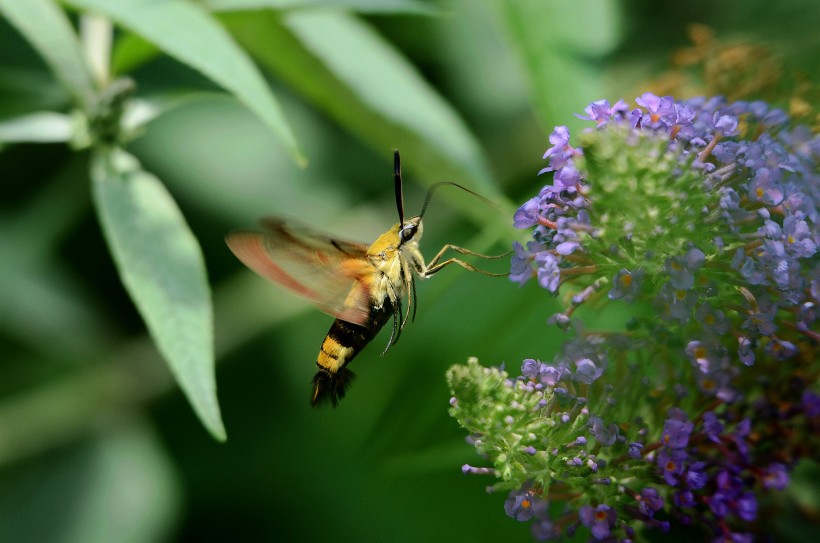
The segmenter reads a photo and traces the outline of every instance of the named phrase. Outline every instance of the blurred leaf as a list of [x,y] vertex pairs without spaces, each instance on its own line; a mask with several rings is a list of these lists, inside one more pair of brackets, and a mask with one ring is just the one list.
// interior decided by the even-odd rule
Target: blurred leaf
[[53,0],[0,0],[0,11],[32,45],[49,65],[57,77],[78,102],[78,105],[85,106],[89,104],[94,92],[94,88],[90,71],[75,33],[66,15]]
[[820,510],[820,492],[817,491],[820,486],[820,466],[817,462],[810,459],[802,459],[796,466],[790,477],[789,485],[787,488],[787,493],[803,510],[814,511]]
[[[25,343],[35,352],[46,354],[56,360],[67,361],[86,360],[96,355],[106,343],[108,329],[106,320],[96,313],[82,284],[60,264],[48,261],[46,269],[15,262],[13,258],[5,258],[0,264],[0,326],[5,334]],[[14,254],[15,245],[0,244],[4,254]]]
[[159,55],[160,51],[157,46],[138,35],[127,33],[118,37],[115,42],[112,50],[111,67],[112,72],[115,76],[125,74],[131,72]]
[[572,128],[581,124],[577,119],[566,116],[570,112],[581,112],[591,101],[604,98],[603,74],[596,62],[613,51],[618,42],[620,26],[616,6],[612,1],[583,0],[580,4],[589,4],[586,10],[577,3],[544,2],[539,0],[507,0],[500,5],[510,38],[516,46],[526,68],[539,121],[549,132],[554,124],[565,124]]
[[[401,149],[405,168],[415,170],[428,185],[441,180],[460,182],[472,187],[494,200],[502,200],[490,175],[478,142],[453,109],[398,51],[365,23],[347,14],[334,11],[302,11],[289,14],[280,20],[272,14],[233,14],[225,17],[235,35],[261,62],[285,79],[303,95],[353,133],[384,154],[391,146]],[[487,209],[460,195],[456,198],[449,192],[452,203],[467,215],[481,222],[488,221]]]
[[[366,187],[352,191],[344,180],[349,176],[341,169],[347,165],[354,172],[361,172],[361,166],[372,167],[385,187],[392,179],[387,153],[377,165],[356,163],[363,161],[330,145],[340,146],[338,135],[319,114],[306,112],[306,105],[289,95],[283,103],[305,143],[305,151],[315,158],[305,170],[298,168],[275,142],[274,137],[248,110],[224,94],[208,93],[189,93],[190,102],[152,122],[146,134],[131,145],[129,149],[156,173],[177,199],[206,211],[225,225],[236,227],[254,225],[257,218],[273,214],[285,214],[292,217],[311,217],[319,229],[337,228],[349,238],[367,240],[384,230],[395,217],[395,210],[376,201],[367,209],[360,195],[369,192]],[[339,156],[348,156],[353,164],[339,165]],[[218,236],[220,254],[223,250],[233,258]],[[370,158],[370,151],[361,151],[361,156]],[[326,144],[327,137],[335,138]],[[184,140],[185,146],[176,145]],[[224,234],[217,230],[213,235]]]
[[217,22],[197,4],[183,0],[120,0],[113,2],[106,0],[64,0],[69,4],[106,15],[117,23],[156,45],[166,53],[197,70],[233,94],[264,121],[279,138],[297,162],[303,164],[305,160],[275,97],[259,72],[251,61]]
[[28,114],[32,111],[45,110],[57,110],[63,108],[70,97],[59,85],[55,85],[51,74],[45,71],[32,68],[16,68],[2,65],[0,72],[0,116],[6,118]]
[[328,7],[348,9],[364,13],[426,14],[435,14],[437,10],[421,1],[413,0],[205,0],[206,6],[215,11],[228,11],[255,10],[269,8],[282,10],[286,9]]
[[91,209],[90,195],[88,185],[88,158],[78,153],[72,155],[68,160],[60,163],[61,168],[51,174],[43,175],[38,181],[38,186],[34,189],[25,202],[4,212],[0,218],[0,243],[3,247],[0,254],[14,255],[12,258],[3,259],[3,263],[12,268],[24,263],[33,267],[51,267],[46,262],[53,259],[63,241],[85,218]]
[[536,41],[551,45],[563,51],[577,56],[581,55],[595,59],[611,53],[618,44],[620,23],[618,5],[614,0],[579,0],[571,4],[553,3],[536,0],[506,0],[504,4],[508,14],[515,14],[523,26],[519,27],[524,31],[523,37],[532,43]]
[[[147,125],[171,111],[201,99],[201,95],[206,93],[171,93],[169,94],[154,94],[147,98],[135,98],[128,101],[125,105],[121,120],[121,125],[123,132],[130,134],[135,138],[141,136]],[[221,97],[225,98],[225,95],[220,94]],[[237,102],[231,100],[233,104]]]
[[68,263],[56,256],[65,240],[88,215],[91,207],[88,185],[87,157],[75,153],[57,172],[39,180],[37,189],[25,202],[0,214],[0,254],[8,255],[0,260],[0,330],[28,346],[31,350],[56,361],[87,362],[98,354],[110,337],[112,322],[98,313],[90,291]]
[[778,540],[787,543],[801,543],[807,541],[806,534],[817,533],[817,513],[820,509],[820,467],[815,459],[803,458],[798,461],[789,477],[789,482],[783,494],[777,498],[781,501],[778,511],[783,514],[769,515],[768,519],[778,527]]
[[441,153],[470,173],[473,182],[480,182],[484,189],[491,182],[482,165],[478,143],[455,112],[420,75],[401,53],[363,22],[346,14],[330,11],[292,12],[284,18],[285,26],[290,29],[308,52],[316,56],[332,74],[372,111],[422,137],[428,146],[438,148]]
[[0,541],[44,541],[66,543],[109,542],[134,543],[165,540],[170,534],[173,522],[179,510],[179,488],[173,469],[153,432],[145,424],[119,420],[117,428],[103,436],[95,437],[81,444],[41,458],[39,462],[5,474],[0,485]]
[[172,198],[159,180],[141,169],[136,159],[123,151],[117,149],[110,151],[98,151],[92,162],[93,195],[101,223],[122,280],[143,317],[151,334],[197,414],[216,439],[225,440],[225,435],[216,394],[213,345],[213,316],[209,290],[202,253],[197,242]]
[[73,121],[71,116],[54,112],[38,112],[0,122],[0,142],[35,142],[39,143],[54,142],[65,142],[71,139],[73,128]]

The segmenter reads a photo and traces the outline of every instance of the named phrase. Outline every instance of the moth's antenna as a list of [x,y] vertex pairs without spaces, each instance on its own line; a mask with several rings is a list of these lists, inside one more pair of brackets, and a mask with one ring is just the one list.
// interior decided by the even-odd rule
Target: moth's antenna
[[397,148],[394,152],[394,178],[396,202],[399,218],[399,224],[403,226],[404,222],[403,185],[402,180],[400,162],[400,155]]
[[435,190],[445,185],[455,186],[456,187],[475,196],[489,205],[494,208],[498,208],[493,202],[481,195],[463,186],[453,182],[443,181],[442,182],[438,182],[430,186],[426,195],[419,217],[423,216]]

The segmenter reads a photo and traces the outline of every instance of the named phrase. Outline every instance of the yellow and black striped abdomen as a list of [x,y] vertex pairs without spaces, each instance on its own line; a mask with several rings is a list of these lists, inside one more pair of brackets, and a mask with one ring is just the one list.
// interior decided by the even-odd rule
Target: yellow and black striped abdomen
[[384,305],[380,308],[371,308],[368,321],[364,326],[337,319],[333,322],[328,333],[322,343],[317,359],[318,370],[313,379],[313,393],[311,402],[314,406],[329,400],[334,408],[344,396],[346,388],[355,377],[354,373],[346,368],[350,362],[378,333],[384,325],[393,315],[394,309],[389,300],[385,300]]

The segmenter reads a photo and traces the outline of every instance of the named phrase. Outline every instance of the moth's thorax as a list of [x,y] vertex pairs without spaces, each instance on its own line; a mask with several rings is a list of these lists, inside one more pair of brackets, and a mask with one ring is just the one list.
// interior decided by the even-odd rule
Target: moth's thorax
[[418,268],[417,262],[424,262],[418,247],[418,241],[422,234],[423,229],[420,217],[415,217],[401,224],[396,223],[370,246],[367,252],[368,259],[377,271],[371,289],[372,300],[376,307],[381,307],[385,300],[389,299],[394,303],[405,296],[409,285],[413,281],[412,270]]

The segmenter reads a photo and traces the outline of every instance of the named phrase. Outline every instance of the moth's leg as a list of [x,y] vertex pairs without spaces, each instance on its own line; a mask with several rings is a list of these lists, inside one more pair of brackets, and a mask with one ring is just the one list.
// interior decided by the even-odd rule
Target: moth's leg
[[509,251],[498,255],[486,255],[472,251],[462,247],[451,244],[445,244],[442,248],[430,261],[427,265],[427,267],[435,267],[438,262],[447,250],[451,249],[461,254],[474,256],[486,259],[498,259],[507,256],[513,252]]
[[468,270],[480,273],[489,276],[493,276],[497,277],[508,276],[510,272],[504,273],[495,273],[477,268],[471,264],[455,258],[451,258],[433,266],[428,266],[424,275],[424,277],[428,277],[436,273],[448,265],[452,264],[456,264]]
[[403,325],[399,327],[399,320],[402,310],[401,299],[397,297],[396,303],[393,307],[393,324],[390,338],[387,345],[381,355],[385,355],[392,345],[393,345],[399,340]]
[[403,274],[404,290],[407,294],[408,302],[407,310],[401,324],[401,328],[403,329],[410,315],[411,305],[413,309],[413,321],[415,317],[416,307],[416,298],[415,283],[413,275],[409,265],[405,263],[403,266]]
[[408,289],[408,304],[407,309],[401,323],[400,329],[401,328],[403,329],[408,319],[410,314],[411,306],[414,306],[413,301],[413,295]]
[[413,307],[413,311],[412,320],[413,322],[415,320],[416,312],[418,305],[416,293],[416,290],[415,281],[411,281],[411,286],[412,296],[416,301],[416,302]]
[[486,255],[479,253],[451,244],[445,244],[442,248],[425,266],[421,273],[422,276],[428,277],[450,264],[455,263],[466,269],[491,276],[505,276],[509,273],[502,274],[489,272],[479,269],[472,265],[456,258],[451,258],[443,262],[439,263],[439,261],[447,250],[451,249],[461,254],[474,256],[486,259],[498,259],[509,255],[512,251],[507,252],[499,255]]

